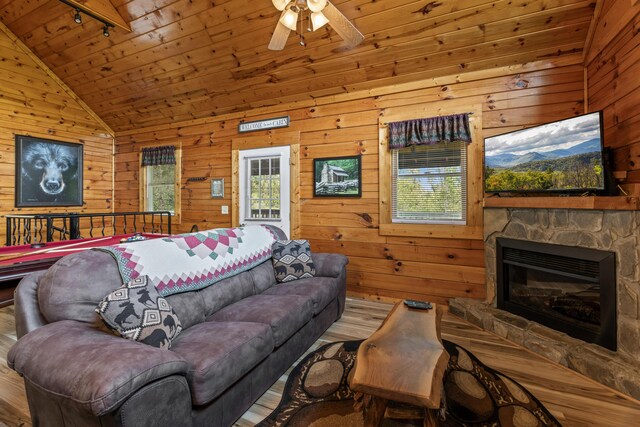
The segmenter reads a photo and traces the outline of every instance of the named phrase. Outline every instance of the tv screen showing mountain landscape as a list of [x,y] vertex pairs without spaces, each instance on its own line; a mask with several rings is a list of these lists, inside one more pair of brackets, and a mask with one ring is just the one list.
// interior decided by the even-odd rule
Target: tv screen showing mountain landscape
[[485,192],[496,192],[559,191],[594,190],[604,188],[604,180],[601,137],[601,116],[599,112],[589,114],[511,133],[485,138]]

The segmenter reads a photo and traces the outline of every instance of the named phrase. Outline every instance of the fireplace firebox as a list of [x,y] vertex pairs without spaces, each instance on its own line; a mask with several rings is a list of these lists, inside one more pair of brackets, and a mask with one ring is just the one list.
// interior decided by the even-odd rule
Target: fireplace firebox
[[503,238],[497,238],[496,245],[497,275],[497,307],[508,311],[585,341],[598,344],[615,352],[617,345],[615,253],[600,250]]

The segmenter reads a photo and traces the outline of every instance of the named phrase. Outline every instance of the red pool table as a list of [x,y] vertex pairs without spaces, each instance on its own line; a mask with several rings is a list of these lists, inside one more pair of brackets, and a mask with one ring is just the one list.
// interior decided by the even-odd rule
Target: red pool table
[[[28,245],[0,247],[0,308],[13,303],[13,291],[21,279],[31,273],[47,269],[59,259],[66,255],[97,247],[120,244],[122,239],[132,237],[134,233],[129,234],[45,243],[43,247],[32,247]],[[138,233],[149,239],[167,237],[163,234]]]

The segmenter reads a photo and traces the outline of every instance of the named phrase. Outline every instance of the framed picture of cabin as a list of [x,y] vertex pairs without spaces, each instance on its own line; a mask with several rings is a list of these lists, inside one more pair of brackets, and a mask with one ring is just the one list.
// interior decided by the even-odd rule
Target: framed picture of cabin
[[361,197],[361,155],[343,157],[321,158],[314,159],[313,169],[314,177],[314,197]]
[[76,206],[81,206],[83,202],[83,145],[21,135],[16,135],[15,140],[16,165],[15,180],[15,207]]

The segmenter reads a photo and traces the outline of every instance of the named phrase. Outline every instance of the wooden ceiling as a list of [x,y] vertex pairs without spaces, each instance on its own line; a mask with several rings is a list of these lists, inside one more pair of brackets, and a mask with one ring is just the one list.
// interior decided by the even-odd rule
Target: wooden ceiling
[[266,48],[279,15],[270,0],[111,0],[123,18],[131,24],[132,32],[114,28],[109,38],[103,37],[100,24],[87,17],[82,25],[74,24],[72,10],[57,0],[0,0],[0,19],[28,46],[110,126],[119,131],[215,115],[427,78],[538,60],[582,52],[592,17],[596,0],[338,0],[332,1],[358,28],[366,37],[361,45],[349,50],[336,33],[325,27],[313,33],[306,33],[307,47],[301,47],[293,32],[284,51],[274,52]]

